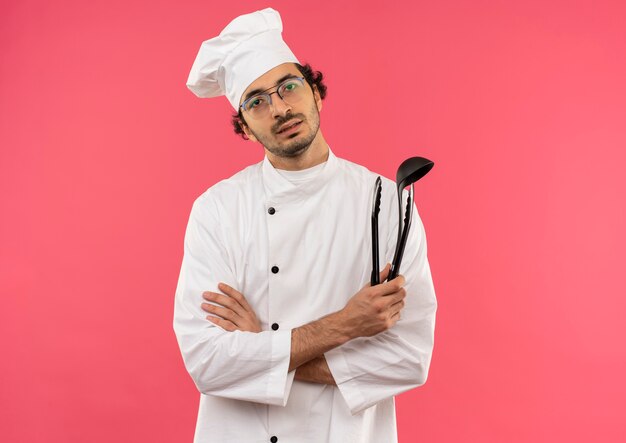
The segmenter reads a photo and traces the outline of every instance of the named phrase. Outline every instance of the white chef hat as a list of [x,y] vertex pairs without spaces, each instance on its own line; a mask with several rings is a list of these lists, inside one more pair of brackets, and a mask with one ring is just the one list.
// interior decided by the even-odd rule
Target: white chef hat
[[279,13],[270,7],[265,9],[237,17],[226,26],[218,36],[203,42],[194,62],[187,81],[188,88],[198,97],[205,98],[225,95],[235,109],[239,109],[239,102],[246,88],[256,79],[271,69],[283,63],[290,62],[298,63],[297,59],[282,38],[282,21]]

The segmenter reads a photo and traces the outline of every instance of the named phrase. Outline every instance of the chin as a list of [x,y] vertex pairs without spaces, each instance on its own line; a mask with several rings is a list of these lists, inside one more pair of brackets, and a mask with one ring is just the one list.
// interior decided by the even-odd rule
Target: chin
[[299,143],[294,145],[286,147],[281,149],[269,150],[274,154],[281,157],[294,158],[299,156],[305,153],[310,147],[311,143]]
[[282,144],[278,144],[270,147],[266,146],[266,149],[273,154],[280,157],[289,158],[295,158],[305,153],[309,148],[315,138],[315,134],[311,135],[311,134],[306,135],[301,133],[296,133],[289,137],[288,139],[284,140]]

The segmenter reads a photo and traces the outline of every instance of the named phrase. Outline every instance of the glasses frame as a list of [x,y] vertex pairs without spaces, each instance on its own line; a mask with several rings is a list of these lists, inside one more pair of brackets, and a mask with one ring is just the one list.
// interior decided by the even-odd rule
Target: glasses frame
[[[304,87],[307,82],[305,78],[300,76],[294,76],[286,79],[278,85],[271,87],[252,96],[245,100],[240,106],[241,111],[249,115],[253,118],[255,118],[249,111],[245,109],[246,104],[255,99],[261,96],[266,98],[269,105],[273,106],[271,94],[277,94],[284,103],[289,104],[282,96],[279,91],[282,86],[286,83],[294,80],[299,80]],[[268,93],[267,91],[276,88],[276,90],[272,92]],[[264,116],[259,116],[257,118],[261,118]]]

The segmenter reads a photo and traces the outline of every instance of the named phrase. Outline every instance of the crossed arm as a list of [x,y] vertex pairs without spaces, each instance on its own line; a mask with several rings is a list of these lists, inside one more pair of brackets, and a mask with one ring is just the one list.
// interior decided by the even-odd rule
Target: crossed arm
[[[324,384],[336,385],[335,381],[324,356],[325,353],[355,338],[373,336],[392,327],[399,320],[406,293],[403,286],[405,281],[402,275],[391,281],[372,287],[368,284],[350,299],[343,309],[314,321],[293,329],[292,333],[289,371],[295,370],[295,380]],[[260,324],[254,311],[247,301],[244,295],[224,283],[220,283],[217,288],[224,293],[204,292],[202,297],[208,302],[201,305],[202,309],[208,313],[207,319],[227,331],[236,331],[261,332]],[[381,273],[381,282],[386,279],[389,272],[389,264]]]

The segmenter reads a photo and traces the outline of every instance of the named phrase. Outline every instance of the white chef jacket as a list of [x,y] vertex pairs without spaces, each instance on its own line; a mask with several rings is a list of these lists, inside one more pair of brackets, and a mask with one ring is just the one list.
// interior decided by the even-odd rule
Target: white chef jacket
[[[295,371],[288,372],[292,329],[337,311],[371,279],[371,208],[376,175],[363,167],[339,158],[330,150],[328,160],[312,180],[293,183],[276,171],[267,158],[208,189],[194,202],[185,235],[183,260],[175,298],[174,327],[185,365],[201,394],[194,442],[362,443],[388,443],[397,441],[394,396],[423,384],[426,380],[433,348],[436,301],[427,255],[426,240],[421,220],[415,210],[401,269],[407,294],[400,319],[394,327],[373,337],[354,339],[324,354],[337,386],[295,381]],[[219,292],[217,282],[224,282],[244,294],[261,323],[262,332],[225,331],[207,320],[201,307],[203,291]],[[392,261],[397,237],[398,213],[395,182],[384,178],[379,225],[380,266]]]

